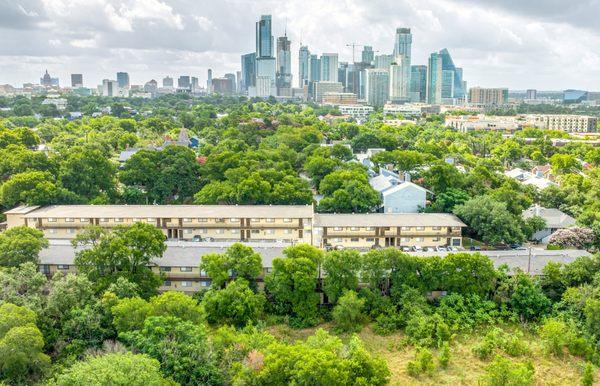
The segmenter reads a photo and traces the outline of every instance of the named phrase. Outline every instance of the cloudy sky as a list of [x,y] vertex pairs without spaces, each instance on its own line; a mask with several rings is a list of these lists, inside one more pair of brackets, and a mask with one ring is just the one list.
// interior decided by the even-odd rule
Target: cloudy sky
[[0,0],[0,83],[20,84],[38,80],[46,68],[66,86],[70,73],[83,73],[85,86],[93,87],[104,78],[114,79],[117,71],[129,71],[132,83],[141,84],[152,78],[159,80],[168,75],[190,74],[205,81],[207,68],[212,68],[216,76],[239,70],[240,54],[254,51],[254,24],[261,14],[273,14],[273,35],[281,36],[287,23],[287,33],[292,41],[294,84],[297,80],[297,51],[301,40],[313,53],[339,52],[341,61],[352,59],[352,49],[345,46],[349,42],[371,45],[381,53],[391,53],[395,28],[405,26],[413,29],[413,64],[426,64],[429,53],[445,48],[449,49],[457,65],[462,66],[469,86],[506,87],[513,89],[535,88],[549,90],[572,88],[600,91],[600,0],[273,0]]

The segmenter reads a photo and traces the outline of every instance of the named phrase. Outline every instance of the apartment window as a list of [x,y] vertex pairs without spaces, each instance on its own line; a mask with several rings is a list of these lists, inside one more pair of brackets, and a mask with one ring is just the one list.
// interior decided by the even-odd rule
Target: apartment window
[[334,241],[337,242],[342,242],[342,238],[335,238]]
[[185,229],[185,233],[187,234],[191,234],[192,233],[192,229]]
[[268,218],[267,217],[266,222],[271,222],[269,223],[275,222],[275,219],[273,218]]
[[411,227],[407,226],[403,226],[402,225],[401,230],[406,231],[412,230],[411,229]]
[[417,226],[416,229],[417,231],[421,231],[425,230],[425,227],[421,226]]
[[56,222],[56,218],[48,218],[47,221],[50,222]]
[[198,218],[198,222],[207,222],[207,218]]
[[65,222],[74,222],[74,219],[72,218],[65,218]]
[[162,266],[164,267],[160,267],[160,271],[163,272],[171,272],[171,267]]
[[334,227],[333,230],[336,231],[341,231],[344,229],[341,227]]
[[192,219],[190,218],[183,218],[183,219],[182,221],[186,223],[188,223],[192,222]]
[[114,222],[123,222],[123,218],[116,218],[115,217]]
[[410,242],[410,238],[408,237],[404,237],[403,239],[402,237],[402,242]]
[[255,229],[251,230],[251,233],[254,234],[259,234],[260,232],[260,230],[253,230]]
[[67,228],[67,233],[71,234],[75,234],[76,230],[72,228],[68,229]]
[[231,229],[231,233],[234,234],[239,234],[239,230],[237,229]]
[[359,238],[351,238],[351,242],[358,242],[359,240]]
[[461,240],[457,238],[453,239],[452,240],[452,245],[455,246],[460,246],[461,242]]
[[432,241],[437,242],[441,241],[440,240],[440,238],[438,237],[436,237],[432,239]]
[[366,227],[365,230],[368,231],[372,231],[376,228],[372,227]]
[[274,229],[268,229],[264,232],[266,232],[266,234],[274,234]]
[[184,287],[192,287],[193,284],[192,281],[181,281],[181,286]]
[[389,231],[390,229],[390,227],[384,227],[383,230],[385,231]]
[[225,219],[223,218],[219,218],[215,219],[215,222],[220,223],[224,223],[225,221]]
[[204,276],[203,277],[207,276],[207,274],[205,270],[201,270],[200,272],[200,276]]
[[374,242],[374,238],[366,238],[366,241],[369,242]]
[[80,218],[80,222],[83,223],[88,223],[89,221],[89,219],[85,218]]
[[156,219],[154,218],[147,218],[147,222],[152,223],[152,222],[156,222]]
[[58,266],[57,264],[57,269],[62,270],[67,270],[69,269],[69,265],[59,264]]
[[292,230],[290,229],[285,229],[284,232],[286,234],[291,234],[292,232]]
[[100,218],[99,221],[102,222],[108,222],[108,219],[106,218]]
[[292,219],[290,218],[285,218],[284,217],[283,222],[289,223],[292,222]]
[[48,229],[48,232],[51,234],[56,234],[57,232],[57,230],[55,229]]
[[259,222],[260,220],[261,219],[255,218],[251,218],[251,222]]
[[164,281],[163,286],[171,286],[171,281]]
[[192,267],[180,267],[180,271],[183,272],[192,272]]
[[415,240],[418,242],[423,242],[424,240],[424,238],[422,237],[417,237]]
[[353,231],[357,231],[360,229],[357,227],[351,227],[350,230]]
[[217,229],[214,231],[218,234],[222,234],[224,233],[224,229]]
[[206,229],[200,229],[200,231],[199,229],[200,233],[205,234],[209,231]]
[[439,226],[435,226],[431,228],[436,231],[442,230],[441,229],[441,227]]
[[135,223],[135,222],[139,222],[142,220],[139,218],[135,218],[131,220]]
[[210,282],[208,281],[200,281],[200,286],[203,287],[208,287],[210,284]]
[[232,222],[236,223],[240,222],[240,219],[238,218],[230,218],[230,222]]
[[39,271],[44,274],[48,274],[50,273],[50,269],[49,265],[40,265],[39,267]]

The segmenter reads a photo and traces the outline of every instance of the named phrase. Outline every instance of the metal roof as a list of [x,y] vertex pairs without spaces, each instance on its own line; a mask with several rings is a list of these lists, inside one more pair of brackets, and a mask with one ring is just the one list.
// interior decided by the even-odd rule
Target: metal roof
[[346,227],[357,226],[355,227],[378,226],[443,226],[464,227],[466,226],[459,218],[452,214],[442,213],[374,213],[370,214],[315,214],[315,226],[320,227],[332,227],[337,226]]

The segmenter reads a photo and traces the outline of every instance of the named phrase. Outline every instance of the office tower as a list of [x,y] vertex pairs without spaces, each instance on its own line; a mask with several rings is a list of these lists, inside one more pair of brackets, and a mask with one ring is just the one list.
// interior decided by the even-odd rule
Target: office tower
[[347,72],[347,76],[346,91],[357,95],[360,100],[364,99],[365,70],[371,67],[370,63],[362,62],[356,62],[358,63],[349,64]]
[[276,95],[276,80],[277,66],[275,58],[273,56],[273,38],[271,32],[271,15],[263,15],[260,20],[256,23],[256,86],[248,92],[252,96],[266,97]]
[[157,93],[158,89],[158,82],[155,80],[153,79],[145,83],[144,88],[143,88],[145,92],[151,93],[153,96]]
[[232,94],[235,92],[236,86],[236,78],[235,74],[231,73],[226,73],[224,76],[225,80],[226,78],[228,82],[227,86],[227,90]]
[[191,91],[194,92],[198,91],[200,87],[199,86],[199,81],[198,77],[191,77]]
[[320,64],[321,70],[320,81],[336,82],[338,77],[338,53],[324,53],[321,55]]
[[178,89],[187,89],[187,90],[191,89],[191,83],[190,76],[181,75],[178,79],[177,83],[178,87]]
[[389,55],[383,54],[385,55],[379,55],[375,56],[374,63],[374,67],[378,69],[388,69],[390,65],[394,62],[394,55]]
[[310,52],[307,46],[301,46],[299,50],[299,87],[303,87],[307,83],[309,79],[310,65]]
[[71,74],[71,87],[74,88],[83,87],[83,75],[81,74]]
[[410,84],[409,97],[411,102],[425,102],[427,93],[427,66],[423,65],[415,65],[411,67],[411,71]]
[[320,81],[314,83],[314,100],[318,103],[322,103],[324,95],[327,93],[343,93],[343,85],[339,82]]
[[412,36],[410,28],[397,28],[396,30],[394,50],[394,56],[403,55],[410,68],[411,60],[411,56]]
[[409,99],[409,80],[410,66],[406,61],[404,55],[398,55],[393,63],[389,66],[389,79],[390,83],[389,87],[390,101],[394,103],[403,102],[407,102]]
[[338,67],[338,71],[337,80],[339,82],[343,85],[344,89],[345,91],[347,86],[348,80],[348,69],[349,65],[348,62],[340,62]]
[[375,107],[383,106],[387,101],[389,97],[389,69],[380,69],[376,68],[374,69],[366,69],[365,96],[368,104]]
[[213,92],[212,81],[212,69],[208,69],[207,72],[207,93],[209,94]]
[[166,76],[162,81],[162,86],[165,88],[172,88],[174,83],[173,82],[173,78]]
[[374,60],[374,52],[372,48],[372,46],[364,46],[362,51],[361,58],[363,63],[373,64]]
[[242,86],[242,91],[247,92],[250,87],[256,87],[256,53],[252,53],[246,54],[241,56],[242,67],[242,78],[241,82]]
[[526,92],[526,98],[524,99],[532,100],[536,100],[537,98],[537,90],[535,89],[528,89]]
[[115,97],[119,95],[118,86],[118,82],[115,80],[104,79],[103,81],[102,88],[102,95],[108,97]]
[[212,81],[213,92],[215,93],[229,95],[233,94],[235,91],[235,76],[232,74],[225,74],[225,76],[221,78],[213,78]]
[[291,96],[292,79],[291,66],[291,43],[285,34],[284,36],[277,38],[277,72],[276,77],[277,95],[282,96]]
[[242,75],[241,71],[236,71],[236,88],[235,92],[239,94],[242,90],[241,83],[242,79]]
[[443,49],[437,53],[430,54],[427,82],[427,101],[431,104],[456,104],[465,98],[465,83],[463,80],[462,69],[455,67],[454,63],[447,49]]
[[130,83],[129,74],[126,72],[117,72],[117,78],[118,86],[123,89],[127,89],[130,87]]
[[317,55],[310,55],[309,72],[309,81],[313,81],[312,82],[321,80],[321,61],[318,57]]
[[503,106],[508,104],[508,88],[488,88],[474,87],[469,90],[469,102],[473,104],[480,105],[486,107],[490,107]]

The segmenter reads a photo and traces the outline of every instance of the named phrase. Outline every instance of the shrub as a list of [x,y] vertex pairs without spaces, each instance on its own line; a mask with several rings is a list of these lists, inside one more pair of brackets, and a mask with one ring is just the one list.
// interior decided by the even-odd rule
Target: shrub
[[586,363],[584,366],[583,371],[582,380],[581,382],[582,386],[592,386],[594,383],[594,366],[590,363]]
[[444,343],[439,354],[438,361],[441,367],[443,368],[447,368],[450,358],[451,353],[450,352],[449,342],[445,342]]
[[334,308],[332,314],[333,320],[335,323],[337,329],[344,332],[357,332],[361,330],[362,326],[365,321],[365,317],[362,311],[364,306],[365,300],[358,297],[355,291],[347,291],[339,298],[338,303]]
[[433,356],[430,350],[426,348],[420,348],[415,355],[415,359],[407,363],[407,371],[410,376],[415,377],[421,374],[426,373],[432,373],[435,367],[433,360]]
[[496,356],[493,362],[486,368],[486,374],[482,377],[481,382],[482,385],[493,386],[525,386],[534,385],[534,369],[531,362],[523,363],[517,363],[501,356]]
[[496,348],[501,349],[511,356],[520,356],[530,353],[530,348],[522,339],[522,334],[519,332],[513,334],[509,334],[498,328],[492,328],[485,336],[482,341],[477,344],[472,348],[472,352],[480,359],[488,359]]
[[547,352],[557,356],[563,356],[564,348],[567,345],[569,332],[568,326],[563,322],[556,319],[547,319],[540,328],[539,334],[544,343]]
[[409,320],[405,331],[410,340],[414,344],[429,347],[436,345],[439,347],[446,341],[450,340],[451,336],[450,329],[441,316],[437,314],[431,315],[416,314]]

